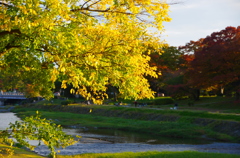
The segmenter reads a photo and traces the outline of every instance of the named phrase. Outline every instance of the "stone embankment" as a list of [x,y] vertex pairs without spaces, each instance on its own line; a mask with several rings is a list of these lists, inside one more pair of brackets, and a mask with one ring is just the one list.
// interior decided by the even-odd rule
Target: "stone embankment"
[[4,106],[0,106],[0,113],[9,112],[13,109],[15,108],[13,106],[9,107]]
[[[52,106],[37,106],[37,108],[42,109],[50,109],[54,111],[62,111],[75,113],[84,114],[93,114],[101,116],[113,117],[117,117],[129,119],[147,120],[152,121],[176,121],[180,119],[182,117],[174,114],[168,114],[150,113],[146,113],[131,111],[122,110],[110,109],[98,108],[80,107],[68,106],[54,105],[56,106],[50,105]],[[231,136],[238,137],[240,137],[240,122],[236,121],[223,120],[213,119],[203,118],[193,117],[188,120],[192,122],[190,123],[196,124],[202,126],[211,126],[212,129],[219,132],[227,134]]]

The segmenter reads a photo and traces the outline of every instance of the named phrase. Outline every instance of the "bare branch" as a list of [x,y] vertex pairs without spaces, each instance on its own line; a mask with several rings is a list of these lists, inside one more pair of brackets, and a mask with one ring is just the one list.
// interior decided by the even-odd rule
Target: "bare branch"
[[102,0],[98,0],[100,1],[95,1],[97,2],[91,4],[86,8],[89,8],[94,5],[100,2]]
[[81,9],[83,9],[84,5],[85,5],[92,0],[90,0],[86,1],[82,6]]
[[127,12],[113,11],[110,10],[110,8],[108,8],[104,10],[91,9],[87,8],[82,8],[84,9],[72,9],[71,11],[75,12],[76,11],[83,11],[84,10],[92,12],[104,12],[102,13],[106,12],[113,13],[117,13],[129,15],[135,15],[133,13]]

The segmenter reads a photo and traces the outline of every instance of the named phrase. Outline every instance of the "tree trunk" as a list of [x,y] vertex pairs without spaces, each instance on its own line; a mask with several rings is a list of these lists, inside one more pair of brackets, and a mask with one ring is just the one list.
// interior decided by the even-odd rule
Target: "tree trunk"
[[237,90],[235,95],[237,102],[240,98],[240,95],[238,91]]
[[200,96],[200,89],[194,89],[192,93],[193,98],[195,101],[199,100]]

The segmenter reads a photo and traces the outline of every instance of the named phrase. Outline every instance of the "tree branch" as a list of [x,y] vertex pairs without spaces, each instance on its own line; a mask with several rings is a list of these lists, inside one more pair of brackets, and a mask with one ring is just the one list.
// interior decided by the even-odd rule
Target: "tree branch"
[[6,49],[6,50],[1,52],[0,51],[0,56],[5,55],[3,54],[7,53],[7,51],[5,51],[10,49],[13,48],[19,48],[21,46],[14,46],[9,44],[11,43],[8,43],[3,49],[3,50]]
[[82,6],[81,9],[83,9],[84,5],[85,5],[92,0],[90,0],[86,1]]
[[21,34],[21,33],[19,29],[14,29],[10,31],[4,31],[0,32],[0,36],[4,36],[8,34],[15,34],[13,33]]
[[89,8],[94,5],[100,2],[102,0],[99,0],[89,5],[87,8]]
[[82,12],[80,13],[90,17],[95,17],[93,16],[92,16],[86,13]]
[[21,46],[14,46],[9,44],[11,43],[8,43],[5,47],[7,50],[13,48],[19,48]]
[[0,2],[0,5],[4,5],[6,7],[15,7],[11,5],[6,3]]
[[78,9],[72,9],[71,11],[73,12],[87,10],[85,11],[96,12],[102,12],[117,13],[129,15],[133,15],[133,13],[122,12],[118,11],[111,11],[110,8],[108,8],[104,10],[91,9],[87,8],[82,8]]

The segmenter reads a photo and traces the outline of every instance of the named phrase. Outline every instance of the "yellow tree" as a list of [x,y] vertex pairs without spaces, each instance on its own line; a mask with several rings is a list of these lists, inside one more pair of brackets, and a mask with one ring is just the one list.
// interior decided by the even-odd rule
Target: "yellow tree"
[[6,71],[11,72],[15,77],[20,79],[23,86],[29,87],[41,95],[47,98],[51,97],[51,90],[54,86],[54,82],[60,78],[62,81],[62,88],[66,88],[67,85],[73,85],[72,93],[78,93],[87,98],[91,98],[96,102],[100,103],[98,94],[105,95],[107,84],[118,88],[121,95],[125,98],[133,98],[137,99],[153,97],[153,91],[150,90],[149,85],[144,76],[148,75],[156,77],[155,71],[155,67],[149,66],[150,52],[146,55],[147,48],[152,47],[158,49],[162,44],[157,37],[155,37],[148,32],[147,28],[152,27],[162,31],[164,21],[170,21],[168,14],[169,6],[165,1],[157,0],[2,0],[0,3],[0,72]]

